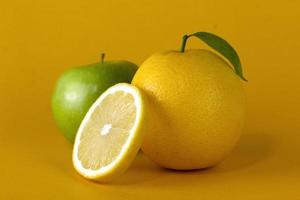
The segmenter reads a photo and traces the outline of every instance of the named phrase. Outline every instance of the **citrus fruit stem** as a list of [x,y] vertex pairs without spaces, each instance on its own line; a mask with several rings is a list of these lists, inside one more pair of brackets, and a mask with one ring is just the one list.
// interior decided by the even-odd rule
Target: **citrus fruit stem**
[[180,50],[180,52],[184,53],[182,52],[184,52],[187,40],[190,36],[188,35],[184,35],[182,38],[182,42]]

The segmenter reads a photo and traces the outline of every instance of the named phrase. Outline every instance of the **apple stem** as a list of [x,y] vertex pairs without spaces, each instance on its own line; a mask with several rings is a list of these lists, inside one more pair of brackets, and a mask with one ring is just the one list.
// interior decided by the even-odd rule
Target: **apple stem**
[[181,53],[182,51],[182,54],[185,50],[185,48],[187,40],[190,36],[188,35],[184,35],[182,38],[182,42],[180,50]]
[[105,53],[101,53],[101,63],[105,62],[104,61],[105,55]]

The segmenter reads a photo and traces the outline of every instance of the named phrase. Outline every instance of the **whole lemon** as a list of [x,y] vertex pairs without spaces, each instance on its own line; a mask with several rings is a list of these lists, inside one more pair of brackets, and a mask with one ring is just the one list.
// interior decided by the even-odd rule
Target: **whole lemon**
[[141,89],[145,91],[148,95],[153,108],[153,118],[151,123],[151,127],[146,134],[142,148],[143,152],[159,165],[167,168],[180,170],[197,169],[209,167],[214,165],[219,162],[227,155],[231,152],[238,140],[242,130],[244,122],[245,110],[245,97],[241,81],[230,66],[219,55],[207,50],[189,50],[184,52],[176,51],[172,51],[156,54],[147,59],[139,68],[135,75],[132,83]]

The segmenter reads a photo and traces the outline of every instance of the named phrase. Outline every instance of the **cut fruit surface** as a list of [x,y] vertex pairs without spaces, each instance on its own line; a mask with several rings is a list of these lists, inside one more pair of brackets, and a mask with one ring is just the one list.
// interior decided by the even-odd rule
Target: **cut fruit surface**
[[142,94],[139,89],[129,84],[122,83],[114,86],[105,91],[95,102],[90,108],[82,122],[76,136],[73,152],[73,163],[76,170],[86,178],[101,181],[108,181],[117,175],[125,171],[135,157],[142,143],[145,126],[145,98]]

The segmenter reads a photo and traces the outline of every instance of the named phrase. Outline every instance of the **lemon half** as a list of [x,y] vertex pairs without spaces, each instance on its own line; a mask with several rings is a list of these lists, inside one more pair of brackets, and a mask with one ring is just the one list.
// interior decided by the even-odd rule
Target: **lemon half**
[[129,166],[135,157],[142,144],[143,136],[145,130],[147,112],[145,112],[146,102],[145,97],[138,88],[129,84],[122,83],[111,87],[100,96],[90,108],[82,122],[77,133],[74,145],[73,154],[73,163],[76,170],[85,178],[104,182],[109,181],[126,170]]

